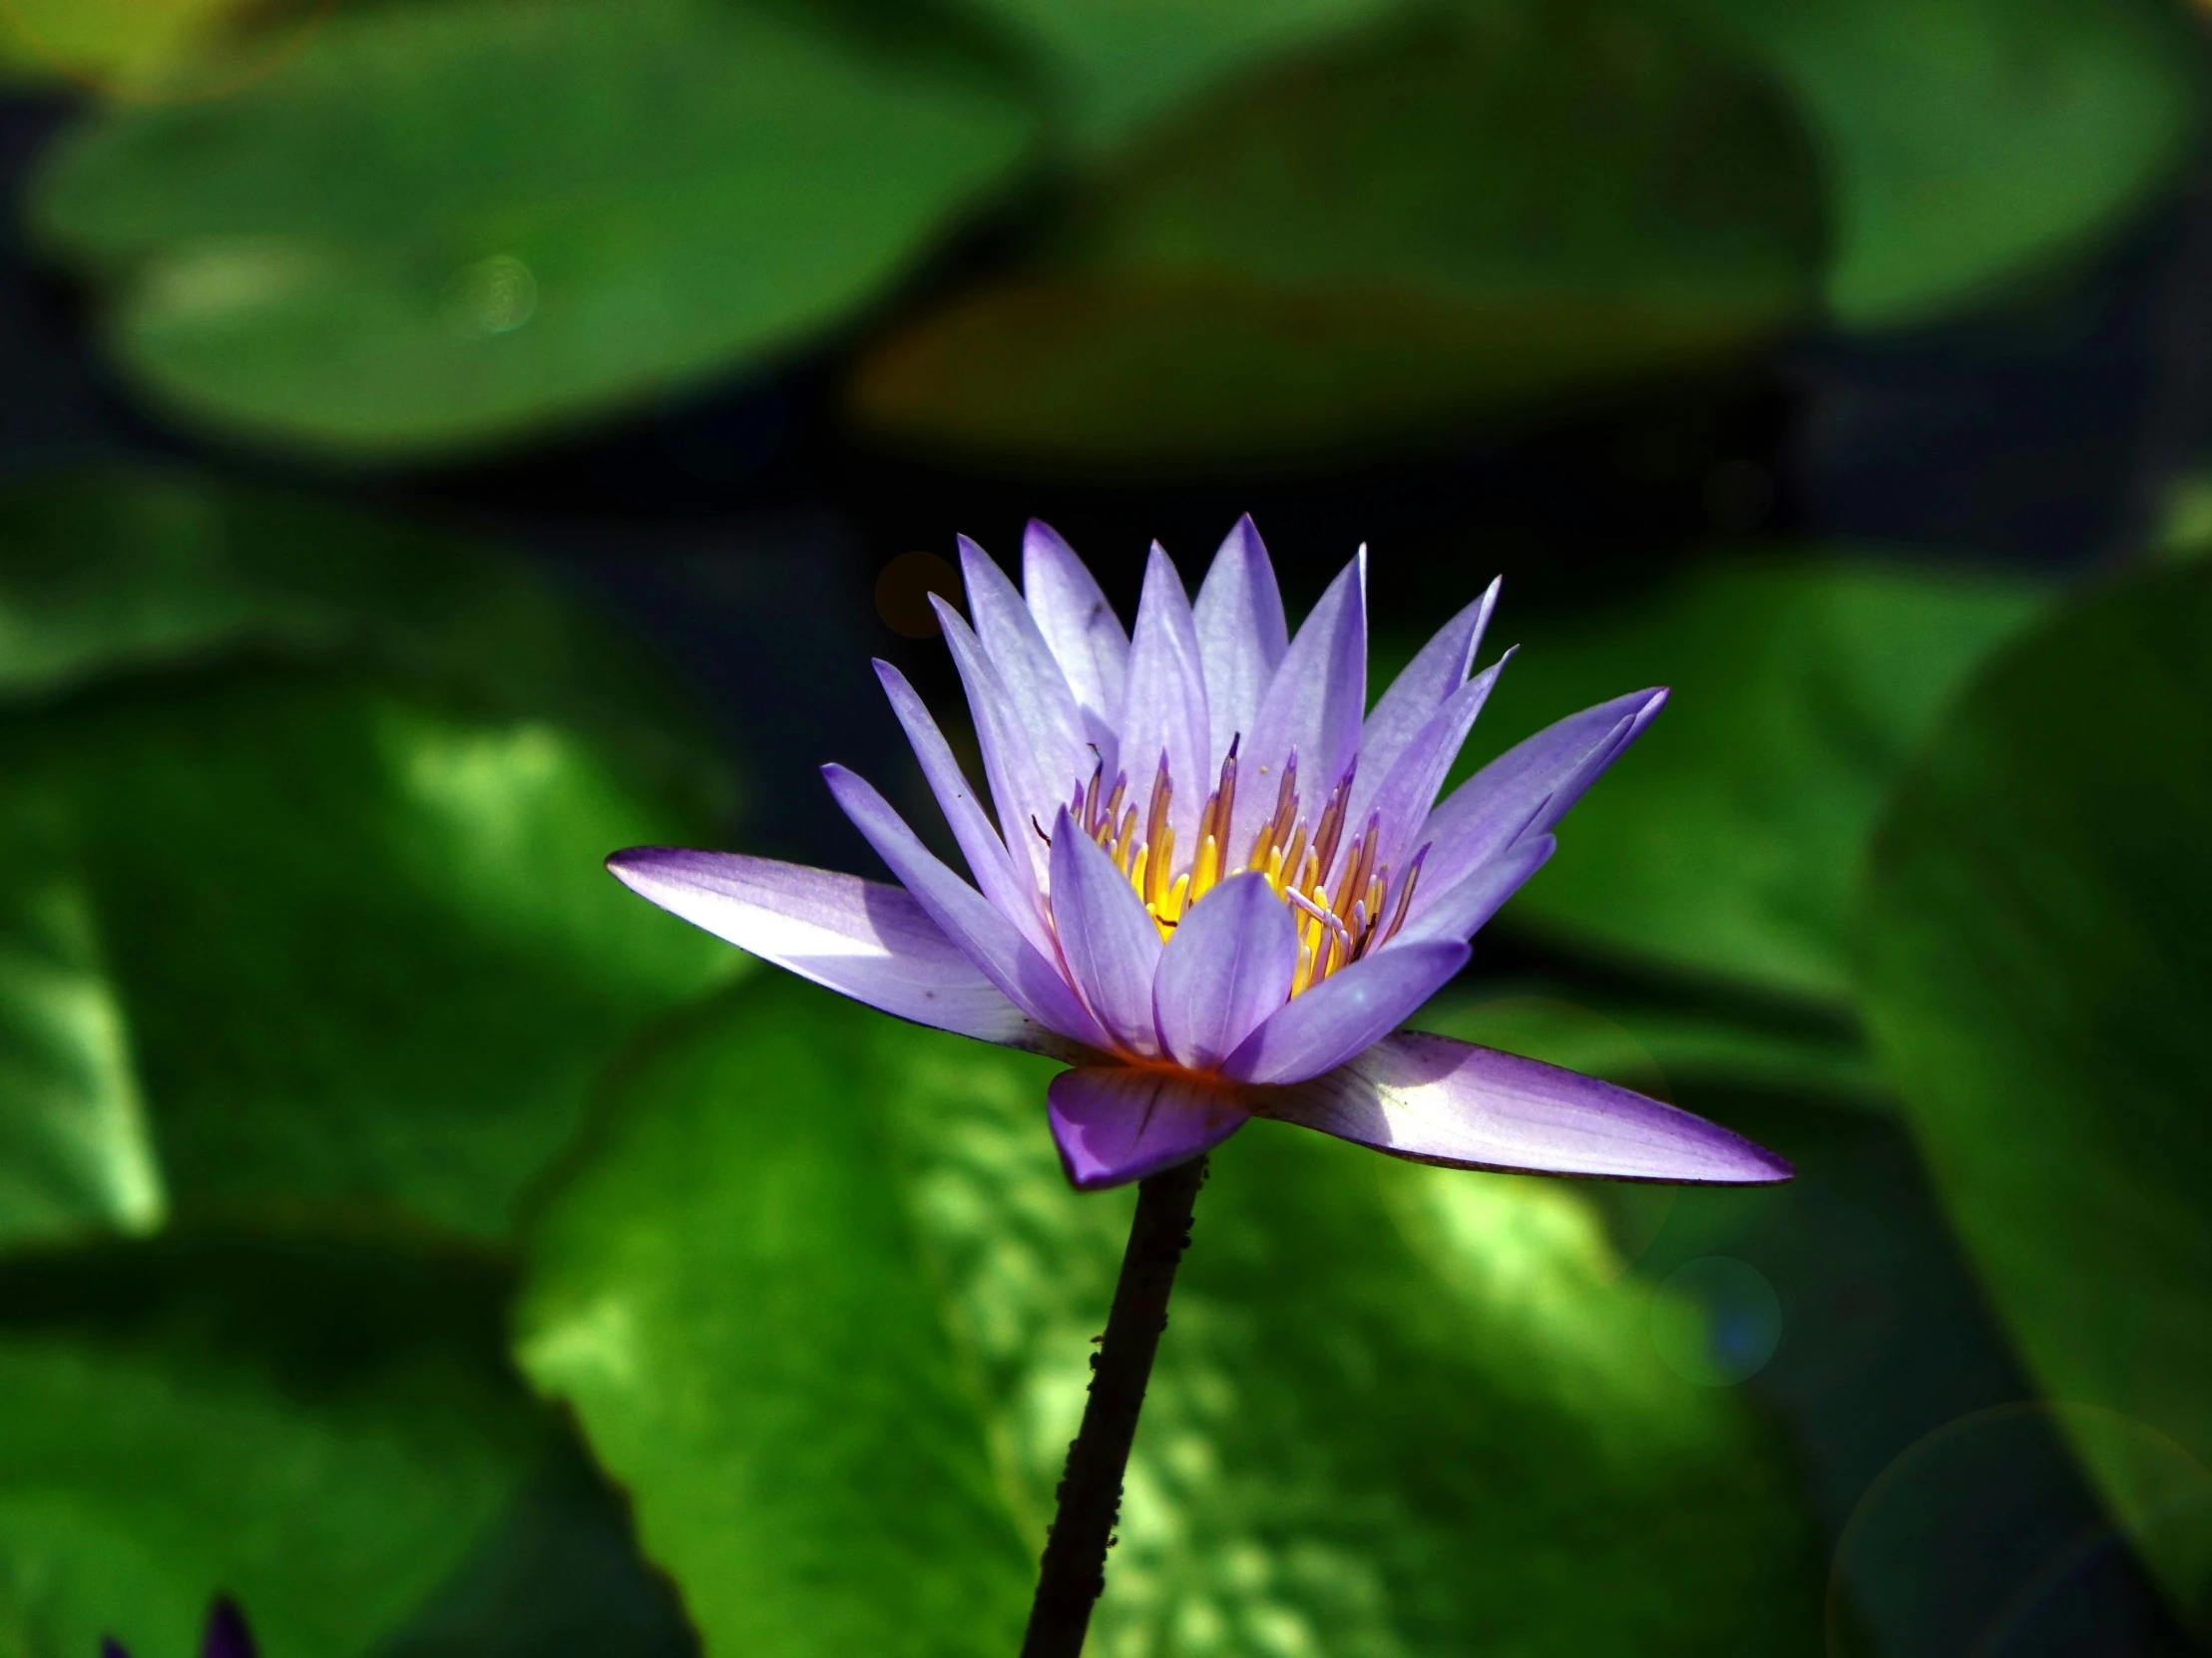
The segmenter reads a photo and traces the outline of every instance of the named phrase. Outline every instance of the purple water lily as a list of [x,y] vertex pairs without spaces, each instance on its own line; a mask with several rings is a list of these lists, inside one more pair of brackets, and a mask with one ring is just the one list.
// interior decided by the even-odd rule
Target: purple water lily
[[[256,1649],[242,1614],[228,1597],[219,1597],[210,1608],[201,1645],[201,1658],[255,1658]],[[101,1643],[101,1658],[131,1658],[128,1650],[111,1636]]]
[[924,704],[894,666],[874,664],[973,876],[973,885],[941,862],[870,784],[836,764],[823,769],[835,797],[902,886],[736,854],[657,848],[619,852],[609,867],[644,897],[756,955],[904,1020],[1074,1061],[1049,1084],[1049,1121],[1070,1179],[1082,1189],[1118,1185],[1198,1156],[1259,1115],[1299,1124],[1404,1157],[1455,1166],[1706,1183],[1786,1180],[1788,1164],[1729,1130],[1614,1085],[1521,1057],[1397,1028],[1467,963],[1471,937],[1550,855],[1557,821],[1658,713],[1665,690],[1638,690],[1564,719],[1514,747],[1438,803],[1446,775],[1505,662],[1472,673],[1499,584],[1447,623],[1367,711],[1364,548],[1290,637],[1271,563],[1248,517],[1229,532],[1192,604],[1165,551],[1152,547],[1132,636],[1125,633],[1094,578],[1055,532],[1030,524],[1020,593],[979,546],[960,541],[973,625],[934,599],[974,716],[997,829]]

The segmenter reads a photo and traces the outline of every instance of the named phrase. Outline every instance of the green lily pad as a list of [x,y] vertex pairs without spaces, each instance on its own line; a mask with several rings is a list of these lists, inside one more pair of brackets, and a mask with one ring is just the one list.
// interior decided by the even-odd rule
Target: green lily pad
[[129,1046],[128,1023],[102,958],[88,890],[69,850],[65,803],[49,792],[29,787],[0,794],[0,1249],[99,1232],[146,1233],[158,1227],[167,1213],[167,1193]]
[[1811,304],[1822,241],[1819,189],[1808,146],[1768,87],[1647,10],[1597,3],[1423,12],[1239,82],[1157,130],[1101,176],[1054,250],[1032,267],[964,291],[885,339],[855,370],[850,403],[862,424],[911,444],[1057,466],[1183,468],[1404,439],[1640,374],[1728,356],[1790,324]]
[[1872,1055],[1853,1034],[1819,1023],[1779,1024],[1708,1007],[1682,1006],[1542,983],[1486,986],[1476,991],[1446,991],[1413,1018],[1414,1027],[1609,1079],[1671,1101],[1678,1086],[1797,1093],[1844,1105],[1883,1108],[1889,1089]]
[[734,809],[727,771],[698,713],[659,669],[515,551],[290,495],[218,483],[179,471],[111,464],[64,468],[0,484],[0,699],[48,698],[111,677],[249,659],[359,662],[435,685],[491,709],[558,718],[596,737],[645,783],[721,817]]
[[[1043,1119],[1049,1062],[903,1027],[780,977],[746,987],[638,1071],[590,1157],[540,1217],[517,1331],[524,1369],[575,1412],[597,1453],[634,1496],[643,1548],[674,1576],[710,1654],[1005,1653],[1017,1641],[1041,1537],[1127,1226],[1131,1193],[1080,1196],[1065,1185]],[[1622,1278],[1596,1211],[1572,1184],[1430,1171],[1276,1124],[1258,1123],[1216,1153],[1138,1441],[1094,1642],[1105,1653],[1810,1652],[1818,1639],[1819,1557],[1778,1446],[1736,1394],[1693,1387],[1666,1368],[1650,1341],[1649,1289]]]
[[220,100],[106,112],[56,150],[37,185],[34,216],[46,243],[105,289],[113,344],[134,376],[177,416],[231,432],[335,453],[398,457],[498,444],[619,409],[816,337],[884,290],[1024,156],[1032,119],[1001,85],[942,53],[896,53],[834,29],[830,16],[726,0],[403,0],[338,10],[282,65]]
[[1681,5],[1790,86],[1822,144],[1835,198],[1835,254],[1825,282],[1829,308],[1848,327],[1875,328],[1919,321],[1960,307],[2090,247],[2136,212],[2181,167],[2201,122],[2205,90],[2202,55],[2185,7],[2144,0],[1681,0]]
[[1074,143],[1087,152],[1110,147],[1195,96],[1266,61],[1397,9],[1397,0],[984,0],[985,8],[1041,59],[1054,90],[1053,104]]
[[1558,853],[1509,908],[1506,917],[1562,943],[1646,967],[1847,1011],[1853,990],[1847,938],[1859,857],[1893,776],[1979,659],[2039,608],[2040,590],[2013,578],[1917,570],[1862,560],[1779,558],[1697,567],[1665,588],[1573,624],[1521,628],[1508,611],[1492,635],[1499,645],[1523,640],[1477,725],[1453,782],[1555,718],[1642,686],[1670,683],[1674,695],[1646,733],[1573,810],[1560,829]]
[[340,1222],[430,1224],[487,1241],[505,1237],[527,1184],[576,1129],[600,1073],[644,1023],[725,979],[744,959],[628,897],[600,868],[614,847],[682,838],[696,826],[628,787],[585,741],[545,720],[465,714],[403,689],[337,674],[259,670],[199,674],[16,718],[0,730],[9,788],[61,802],[91,938],[122,1021],[177,1214],[320,1214]]
[[1992,661],[1904,775],[1874,845],[1863,913],[1863,1003],[1957,1227],[2027,1362],[2049,1396],[2144,1424],[2178,1452],[2144,1458],[2142,1433],[2085,1432],[2076,1416],[2063,1419],[2119,1519],[2201,1632],[2212,1626],[2212,1328],[2202,1314],[2212,1271],[2212,1144],[2202,1035],[2212,996],[2212,879],[2203,856],[2212,828],[2212,568],[2197,563],[2132,580],[2059,616]]
[[315,1256],[260,1245],[137,1249],[49,1260],[0,1274],[0,1647],[22,1654],[90,1654],[111,1633],[140,1658],[189,1658],[212,1596],[225,1592],[240,1600],[266,1658],[361,1658],[466,1559],[511,1500],[545,1433],[531,1402],[499,1370],[495,1286],[450,1264]]

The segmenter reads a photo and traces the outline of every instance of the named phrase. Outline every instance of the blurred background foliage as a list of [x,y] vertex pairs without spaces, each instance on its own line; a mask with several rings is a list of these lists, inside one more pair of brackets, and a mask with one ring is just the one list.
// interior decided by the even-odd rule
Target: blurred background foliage
[[238,1596],[271,1658],[930,1658],[1011,1653],[1130,1201],[1067,1190],[1041,1123],[1045,1062],[902,1027],[766,971],[620,891],[598,860],[631,842],[728,845],[877,873],[812,776],[841,758],[931,820],[865,661],[895,659],[950,721],[959,705],[922,594],[956,595],[955,530],[1010,562],[1032,511],[1068,532],[1126,611],[1152,533],[1192,577],[1238,511],[1256,511],[1296,611],[1371,537],[1376,683],[1501,569],[1499,643],[1521,642],[1458,774],[1565,711],[1652,682],[1675,696],[1420,1024],[1672,1096],[1792,1156],[1794,1185],[1739,1193],[1521,1180],[1394,1165],[1262,1122],[1219,1153],[1132,1470],[1097,1658],[1425,1658],[1741,1653],[1903,1658],[2182,1655],[2212,1646],[2212,172],[2203,9],[2151,0],[0,0],[0,1658],[89,1658],[110,1631],[142,1658],[182,1658],[213,1594]]

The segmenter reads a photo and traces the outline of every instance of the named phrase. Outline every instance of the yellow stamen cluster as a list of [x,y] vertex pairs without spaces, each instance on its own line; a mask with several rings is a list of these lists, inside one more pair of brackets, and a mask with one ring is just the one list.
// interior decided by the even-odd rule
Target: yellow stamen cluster
[[1246,858],[1233,864],[1224,849],[1231,831],[1237,786],[1238,744],[1232,741],[1216,786],[1199,815],[1196,852],[1185,869],[1175,873],[1175,835],[1168,816],[1174,788],[1162,756],[1143,816],[1127,798],[1125,772],[1106,790],[1103,763],[1077,792],[1070,817],[1103,848],[1129,880],[1165,939],[1188,909],[1229,875],[1256,870],[1296,913],[1300,955],[1291,994],[1297,995],[1390,939],[1403,925],[1426,849],[1409,866],[1386,925],[1385,905],[1391,891],[1390,868],[1379,863],[1380,821],[1373,813],[1338,860],[1353,779],[1349,773],[1334,786],[1316,825],[1301,816],[1295,755],[1283,769],[1275,810],[1260,829]]

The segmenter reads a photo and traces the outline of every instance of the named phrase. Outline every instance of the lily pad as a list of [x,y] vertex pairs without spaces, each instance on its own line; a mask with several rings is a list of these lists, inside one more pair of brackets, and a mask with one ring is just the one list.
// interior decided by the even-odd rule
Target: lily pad
[[1681,0],[1681,5],[1790,86],[1820,140],[1835,198],[1835,254],[1824,285],[1830,310],[1849,327],[1876,328],[1920,321],[1961,307],[2091,247],[2142,207],[2182,165],[2202,119],[2205,85],[2200,44],[2184,8],[2145,0]]
[[[1001,1653],[1013,1646],[1128,1220],[1130,1193],[1082,1196],[1066,1187],[1042,1117],[1050,1063],[903,1027],[780,977],[745,987],[638,1071],[587,1162],[542,1214],[518,1328],[525,1370],[567,1406],[636,1503],[643,1547],[673,1575],[710,1654]],[[1736,1395],[1683,1383],[1650,1345],[1647,1290],[1619,1277],[1599,1216],[1572,1185],[1414,1168],[1278,1124],[1258,1123],[1216,1153],[1138,1442],[1094,1642],[1104,1653],[1310,1652],[1389,1654],[1811,1651],[1818,1639],[1819,1559],[1779,1447]]]
[[401,457],[498,444],[612,411],[813,339],[884,290],[1025,155],[1032,119],[1003,84],[943,53],[895,53],[837,29],[833,16],[737,0],[405,0],[339,10],[285,63],[221,99],[98,115],[54,153],[35,191],[34,217],[48,246],[103,287],[114,349],[156,399],[189,421],[331,453]]
[[[1957,1226],[2027,1362],[2050,1397],[2116,1414],[2127,1434],[2094,1430],[2099,1411],[2061,1418],[2120,1520],[2200,1633],[2212,1626],[2212,1330],[2202,1314],[2212,1271],[2212,1126],[2202,1049],[2205,1009],[2212,1004],[2212,568],[2198,563],[2130,580],[2055,618],[1991,663],[1904,775],[1874,846],[1862,921],[1865,1014]],[[2161,1439],[2177,1451],[2145,1458],[2140,1445]],[[2173,1478],[2195,1461],[2195,1482]]]
[[167,1215],[167,1193],[129,1044],[128,1023],[100,952],[89,892],[70,852],[65,803],[49,792],[30,787],[0,795],[0,1249],[88,1233],[153,1231]]
[[548,721],[463,713],[400,687],[331,673],[244,670],[195,674],[17,717],[0,729],[8,796],[57,803],[82,893],[77,948],[100,963],[159,1147],[161,1174],[178,1215],[322,1216],[338,1224],[429,1224],[488,1241],[505,1236],[527,1184],[575,1130],[599,1075],[643,1024],[723,980],[744,960],[629,899],[599,868],[610,848],[682,836],[694,826],[627,786],[584,740]]
[[1726,356],[1789,326],[1811,303],[1823,233],[1811,151],[1769,88],[1647,10],[1595,0],[1423,12],[1267,69],[1158,128],[1102,175],[1055,248],[1032,267],[964,291],[887,338],[856,368],[851,405],[865,426],[914,444],[1057,466],[1189,467],[1403,438],[1623,378]]
[[1870,560],[1781,557],[1696,567],[1663,589],[1576,623],[1522,630],[1508,621],[1498,642],[1524,641],[1477,726],[1453,782],[1549,721],[1639,686],[1671,683],[1674,695],[1649,730],[1576,807],[1560,832],[1558,853],[1506,912],[1509,919],[1574,948],[1780,998],[1848,1010],[1853,992],[1847,933],[1861,851],[1893,777],[1980,658],[2039,609],[2042,591],[2016,578],[1920,570]]
[[1853,1033],[1821,1022],[1757,1021],[1731,1010],[1588,992],[1578,987],[1537,983],[1445,992],[1414,1017],[1414,1027],[1591,1074],[1676,1102],[1678,1087],[1800,1093],[1833,1104],[1879,1109],[1887,1104],[1888,1087],[1873,1056]]
[[317,1256],[264,1246],[141,1247],[12,1267],[0,1276],[0,1640],[11,1653],[88,1654],[114,1634],[139,1658],[189,1658],[211,1598],[224,1592],[239,1600],[269,1658],[360,1658],[400,1624],[480,1542],[512,1498],[545,1434],[533,1404],[499,1372],[495,1285],[451,1264]]
[[1253,66],[1398,8],[1397,0],[983,0],[983,5],[1043,62],[1058,114],[1076,145],[1086,152],[1110,147],[1181,104]]

